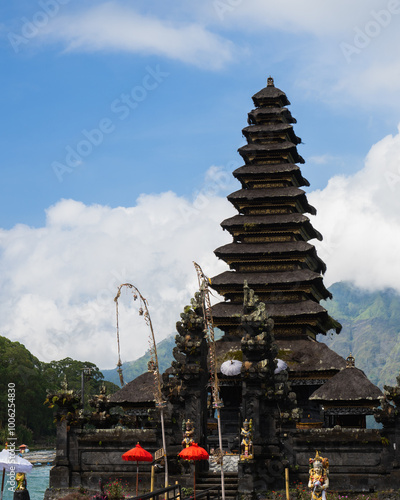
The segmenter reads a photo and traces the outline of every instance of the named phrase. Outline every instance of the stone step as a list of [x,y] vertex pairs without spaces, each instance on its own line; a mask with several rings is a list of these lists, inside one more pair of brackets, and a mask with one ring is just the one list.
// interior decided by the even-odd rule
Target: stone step
[[[203,478],[209,478],[209,477],[221,479],[221,475],[220,472],[200,472],[200,473],[196,475],[196,477]],[[224,472],[224,479],[238,479],[238,473],[236,472]]]
[[[221,486],[221,475],[217,473],[201,473],[196,480],[196,491],[200,492],[207,489],[211,489],[212,492],[214,487],[216,492],[216,489]],[[224,473],[224,482],[225,496],[226,500],[236,500],[238,493],[238,473]]]
[[[215,489],[222,485],[221,484],[201,483],[197,483],[197,480],[196,482],[196,490],[197,488],[202,489]],[[225,490],[237,490],[238,486],[238,483],[225,483]]]
[[[196,484],[200,484],[209,487],[217,486],[221,485],[221,481],[220,479],[216,479],[210,478],[201,480],[196,478]],[[232,486],[237,486],[239,480],[235,480],[231,479],[231,480],[225,478],[224,482],[225,486],[225,487]]]
[[[217,482],[207,481],[198,482],[196,479],[196,488],[198,484],[200,488],[204,488],[202,489],[209,488],[218,488],[218,486],[221,486],[221,481]],[[237,489],[238,485],[238,481],[234,482],[230,482],[226,481],[224,482],[225,486],[225,489]]]
[[[228,499],[232,500],[237,498],[238,494],[238,488],[229,489],[225,488],[225,498]],[[199,494],[203,491],[205,491],[209,489],[211,493],[217,493],[217,490],[213,490],[208,488],[202,488],[197,486],[197,483],[196,485],[196,493]],[[220,496],[221,499],[222,497],[221,490],[219,490]]]

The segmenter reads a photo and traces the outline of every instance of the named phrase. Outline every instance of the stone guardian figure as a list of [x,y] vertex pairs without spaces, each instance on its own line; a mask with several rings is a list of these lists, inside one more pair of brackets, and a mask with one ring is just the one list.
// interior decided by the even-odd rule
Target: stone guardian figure
[[249,421],[246,419],[243,424],[241,431],[242,440],[241,441],[241,451],[240,460],[247,460],[253,458],[253,450],[252,427],[252,420]]
[[316,454],[314,459],[310,458],[309,462],[310,466],[308,487],[312,490],[311,500],[326,500],[326,491],[329,486],[329,462],[327,458],[322,458],[316,450]]

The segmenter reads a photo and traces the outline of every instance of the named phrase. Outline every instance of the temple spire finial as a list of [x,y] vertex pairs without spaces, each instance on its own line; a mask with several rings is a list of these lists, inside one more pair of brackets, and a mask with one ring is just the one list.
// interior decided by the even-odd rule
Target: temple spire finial
[[267,86],[271,86],[274,87],[274,80],[270,75],[267,80]]
[[355,358],[353,357],[351,351],[350,354],[346,359],[346,367],[355,367]]

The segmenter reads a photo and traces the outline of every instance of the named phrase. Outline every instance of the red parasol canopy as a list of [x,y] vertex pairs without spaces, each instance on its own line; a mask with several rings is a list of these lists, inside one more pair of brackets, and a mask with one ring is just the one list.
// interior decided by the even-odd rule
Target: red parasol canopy
[[130,450],[126,452],[122,455],[122,459],[126,461],[143,461],[152,462],[154,459],[151,453],[150,453],[144,449],[143,449],[139,443],[137,443],[135,447]]
[[184,448],[178,455],[181,458],[185,460],[206,460],[210,457],[207,451],[196,443],[192,442],[189,447]]
[[[183,449],[178,455],[181,458],[185,460],[206,460],[210,457],[207,451],[196,443],[192,442],[189,446]],[[196,497],[196,479],[195,468],[194,471],[194,500]]]
[[136,446],[122,455],[122,459],[126,461],[137,461],[136,489],[136,496],[138,496],[138,462],[141,461],[149,462],[153,462],[153,456],[147,451],[141,447],[139,443],[137,443]]

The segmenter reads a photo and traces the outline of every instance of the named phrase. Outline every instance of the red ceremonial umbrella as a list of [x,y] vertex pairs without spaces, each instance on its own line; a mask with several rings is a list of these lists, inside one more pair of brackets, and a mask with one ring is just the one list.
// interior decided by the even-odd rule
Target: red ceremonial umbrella
[[141,461],[149,462],[153,462],[153,456],[147,451],[141,447],[139,443],[132,449],[128,451],[122,455],[122,459],[126,461],[137,461],[137,468],[136,489],[136,496],[138,496],[138,462]]
[[[181,458],[185,460],[206,460],[210,457],[207,451],[196,443],[192,442],[190,446],[183,449],[178,455]],[[194,500],[196,497],[196,487],[195,472],[195,468],[194,470]]]

